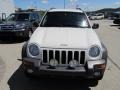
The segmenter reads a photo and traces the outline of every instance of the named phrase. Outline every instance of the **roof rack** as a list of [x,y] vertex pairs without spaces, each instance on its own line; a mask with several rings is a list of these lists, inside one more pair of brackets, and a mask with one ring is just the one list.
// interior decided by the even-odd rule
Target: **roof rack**
[[57,8],[52,7],[54,8],[50,8],[50,10],[55,9]]

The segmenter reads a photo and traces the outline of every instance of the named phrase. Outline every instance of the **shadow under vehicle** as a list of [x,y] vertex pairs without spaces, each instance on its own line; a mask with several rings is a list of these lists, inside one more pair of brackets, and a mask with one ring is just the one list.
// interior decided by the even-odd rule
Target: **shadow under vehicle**
[[28,78],[23,74],[23,70],[21,65],[18,70],[13,73],[13,74],[8,81],[8,84],[10,88],[10,90],[65,90],[63,89],[68,90],[91,90],[90,86],[91,87],[95,87],[98,83],[96,80],[96,82],[87,80],[85,79],[72,78],[66,77],[62,77],[64,76],[57,78],[59,77],[56,77],[52,78],[54,77],[45,76],[37,78]]

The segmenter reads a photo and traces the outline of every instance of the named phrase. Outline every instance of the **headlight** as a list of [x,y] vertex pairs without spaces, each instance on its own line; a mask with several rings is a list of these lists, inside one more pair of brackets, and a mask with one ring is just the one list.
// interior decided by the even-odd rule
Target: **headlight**
[[99,56],[100,54],[100,48],[98,46],[94,46],[90,48],[89,51],[89,56],[94,58]]
[[39,53],[39,47],[37,45],[33,44],[31,44],[28,49],[29,49],[29,53],[33,56],[35,56],[39,55],[40,51]]

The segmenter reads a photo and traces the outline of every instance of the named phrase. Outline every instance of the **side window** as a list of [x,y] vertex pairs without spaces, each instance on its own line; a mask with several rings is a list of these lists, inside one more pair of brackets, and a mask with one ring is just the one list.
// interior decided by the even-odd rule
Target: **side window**
[[13,14],[9,15],[11,16],[8,16],[7,20],[10,21],[15,21],[17,15]]
[[35,13],[34,15],[33,13],[33,18],[36,19]]
[[32,20],[36,19],[35,18],[34,14],[31,14],[31,18],[30,16],[31,20]]
[[32,14],[30,14],[30,20],[32,20]]
[[39,17],[37,13],[35,14],[34,15],[36,20],[39,20]]

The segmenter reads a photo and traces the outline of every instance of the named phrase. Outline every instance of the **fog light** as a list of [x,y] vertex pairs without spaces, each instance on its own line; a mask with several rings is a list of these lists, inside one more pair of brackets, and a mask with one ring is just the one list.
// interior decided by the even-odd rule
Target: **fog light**
[[55,67],[58,65],[58,61],[54,59],[51,59],[50,62],[50,66]]
[[69,65],[71,68],[75,68],[78,64],[79,63],[75,60],[71,60],[69,63]]

